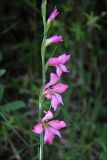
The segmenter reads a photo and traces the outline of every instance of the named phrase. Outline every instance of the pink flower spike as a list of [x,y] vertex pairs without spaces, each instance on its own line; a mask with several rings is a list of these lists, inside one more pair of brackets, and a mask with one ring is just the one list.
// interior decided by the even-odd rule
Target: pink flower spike
[[47,46],[53,43],[57,43],[63,41],[63,40],[62,36],[55,35],[51,37],[52,38],[47,39],[45,43],[46,43],[46,47]]
[[48,19],[50,21],[54,21],[54,20],[59,13],[57,10],[58,9],[54,9],[51,13]]
[[42,118],[42,122],[46,121],[53,118],[53,115],[51,111],[47,111],[45,116],[46,117]]
[[63,72],[69,72],[66,67],[65,64],[70,58],[70,56],[71,55],[63,54],[58,57],[53,58],[49,58],[48,63],[50,65],[56,67],[56,71],[58,76],[60,77],[61,76]]

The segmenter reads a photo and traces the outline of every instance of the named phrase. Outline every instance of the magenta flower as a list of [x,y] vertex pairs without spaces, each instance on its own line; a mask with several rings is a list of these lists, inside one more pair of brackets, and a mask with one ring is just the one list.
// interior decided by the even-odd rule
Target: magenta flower
[[60,104],[64,105],[64,103],[63,103],[61,95],[58,93],[62,93],[66,91],[68,87],[68,85],[60,83],[57,83],[59,79],[59,78],[56,74],[52,73],[50,75],[50,82],[45,85],[44,90],[44,94],[47,99],[51,99],[51,105],[55,112],[56,110],[58,105]]
[[56,67],[56,71],[58,76],[60,77],[61,76],[63,72],[69,72],[64,64],[70,59],[70,55],[63,54],[58,57],[54,58],[49,58],[48,63],[48,64],[53,66]]
[[53,141],[56,134],[60,139],[61,137],[61,135],[59,131],[61,128],[65,128],[66,127],[66,123],[64,121],[54,120],[48,121],[53,118],[53,115],[51,111],[47,111],[45,116],[42,120],[41,122],[34,126],[33,133],[38,134],[42,134],[44,130],[44,142],[50,144],[52,144]]
[[50,38],[46,40],[46,46],[47,46],[53,43],[57,43],[63,41],[63,40],[62,36],[55,35]]
[[54,20],[59,13],[57,10],[58,9],[54,9],[51,13],[48,19],[50,21],[54,21]]

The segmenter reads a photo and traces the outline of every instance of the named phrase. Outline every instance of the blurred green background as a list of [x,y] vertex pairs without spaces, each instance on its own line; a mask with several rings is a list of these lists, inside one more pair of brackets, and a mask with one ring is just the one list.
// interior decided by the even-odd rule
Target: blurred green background
[[[68,64],[68,68],[70,69],[70,73],[63,76],[63,82],[69,84],[69,89],[63,96],[65,106],[59,109],[55,116],[56,119],[64,119],[67,123],[67,128],[62,131],[62,140],[55,139],[53,145],[45,145],[44,152],[44,160],[107,160],[107,107],[106,109],[107,100],[106,96],[107,92],[107,78],[106,73],[107,65],[106,61],[107,57],[107,0],[59,0],[48,0],[47,13],[47,17],[56,5],[60,13],[51,28],[48,35],[49,37],[55,34],[62,35],[64,38],[64,42],[59,44],[55,44],[49,47],[46,54],[46,61],[55,50],[54,57],[63,53],[70,53],[72,58]],[[41,13],[41,0],[0,0],[0,160],[37,160],[38,154],[39,136],[35,136],[31,131],[33,127],[37,122],[38,116],[38,96],[41,83],[41,64],[40,49],[43,33],[43,27]],[[49,72],[54,69],[50,67],[47,76],[48,81]]]

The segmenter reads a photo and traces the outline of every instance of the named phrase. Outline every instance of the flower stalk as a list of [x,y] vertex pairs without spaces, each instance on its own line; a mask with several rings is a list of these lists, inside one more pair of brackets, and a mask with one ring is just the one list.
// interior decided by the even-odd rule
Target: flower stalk
[[[43,93],[43,89],[45,84],[46,78],[46,77],[45,73],[46,75],[45,70],[45,55],[46,49],[45,42],[47,37],[46,26],[46,8],[47,0],[42,0],[42,7],[41,5],[42,14],[44,29],[44,34],[42,43],[41,47],[41,51],[42,65],[42,86],[40,91],[39,100],[39,121],[41,118],[43,101],[44,99],[42,93]],[[44,145],[43,138],[43,132],[40,136],[40,143],[39,156],[39,160],[43,160],[43,143]]]
[[[43,160],[43,149],[44,143],[52,144],[55,137],[55,136],[59,136],[57,137],[61,138],[60,130],[66,127],[66,123],[62,120],[54,120],[54,115],[52,112],[53,109],[54,113],[57,109],[59,105],[64,105],[62,98],[60,94],[64,92],[68,89],[68,85],[66,84],[60,83],[60,79],[63,73],[69,72],[69,71],[66,67],[65,63],[70,59],[70,55],[66,54],[65,53],[57,57],[49,58],[46,64],[45,61],[46,48],[50,45],[54,43],[58,43],[63,41],[63,40],[62,36],[55,35],[51,36],[53,37],[47,38],[47,34],[52,22],[54,21],[56,17],[59,13],[55,8],[51,13],[48,19],[46,21],[46,10],[47,0],[42,0],[42,4],[41,8],[42,12],[43,24],[44,29],[43,34],[43,38],[41,48],[42,69],[42,83],[39,96],[39,123],[36,125],[35,125],[33,130],[31,131],[35,134],[40,134],[40,143],[38,159],[41,160]],[[56,73],[51,72],[50,75],[50,80],[47,84],[46,81],[46,72],[48,68],[48,66],[52,66],[56,68]],[[49,107],[48,111],[44,111],[45,115],[46,116],[42,117],[43,110],[43,106],[45,98],[46,98],[49,100],[51,100],[50,109]]]

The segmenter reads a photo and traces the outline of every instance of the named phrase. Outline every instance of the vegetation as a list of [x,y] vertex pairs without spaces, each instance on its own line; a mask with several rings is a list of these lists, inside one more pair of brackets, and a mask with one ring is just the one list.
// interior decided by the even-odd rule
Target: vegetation
[[[107,2],[98,0],[59,0],[55,1],[48,1],[48,16],[55,6],[59,9],[60,13],[58,17],[53,24],[51,31],[48,36],[50,37],[55,33],[64,36],[64,43],[61,45],[54,45],[48,48],[47,55],[47,60],[55,52],[56,56],[65,51],[71,54],[71,60],[69,63],[70,74],[66,76],[66,73],[63,77],[63,80],[66,80],[70,87],[70,88],[64,96],[65,108],[60,107],[60,114],[56,113],[56,118],[59,117],[64,119],[67,123],[67,129],[62,131],[63,137],[60,141],[56,139],[52,145],[45,145],[45,160],[106,160],[107,154],[107,108],[106,110],[107,101],[106,97],[107,93],[107,88],[106,81],[107,83],[106,72],[107,66],[106,62],[107,54],[107,29],[106,31],[107,25]],[[0,65],[0,136],[0,159],[5,160],[34,160],[38,159],[38,154],[39,136],[35,136],[31,131],[38,118],[38,97],[41,84],[41,68],[40,47],[42,39],[43,29],[41,13],[41,0],[33,0],[13,1],[1,0],[0,3]]]

